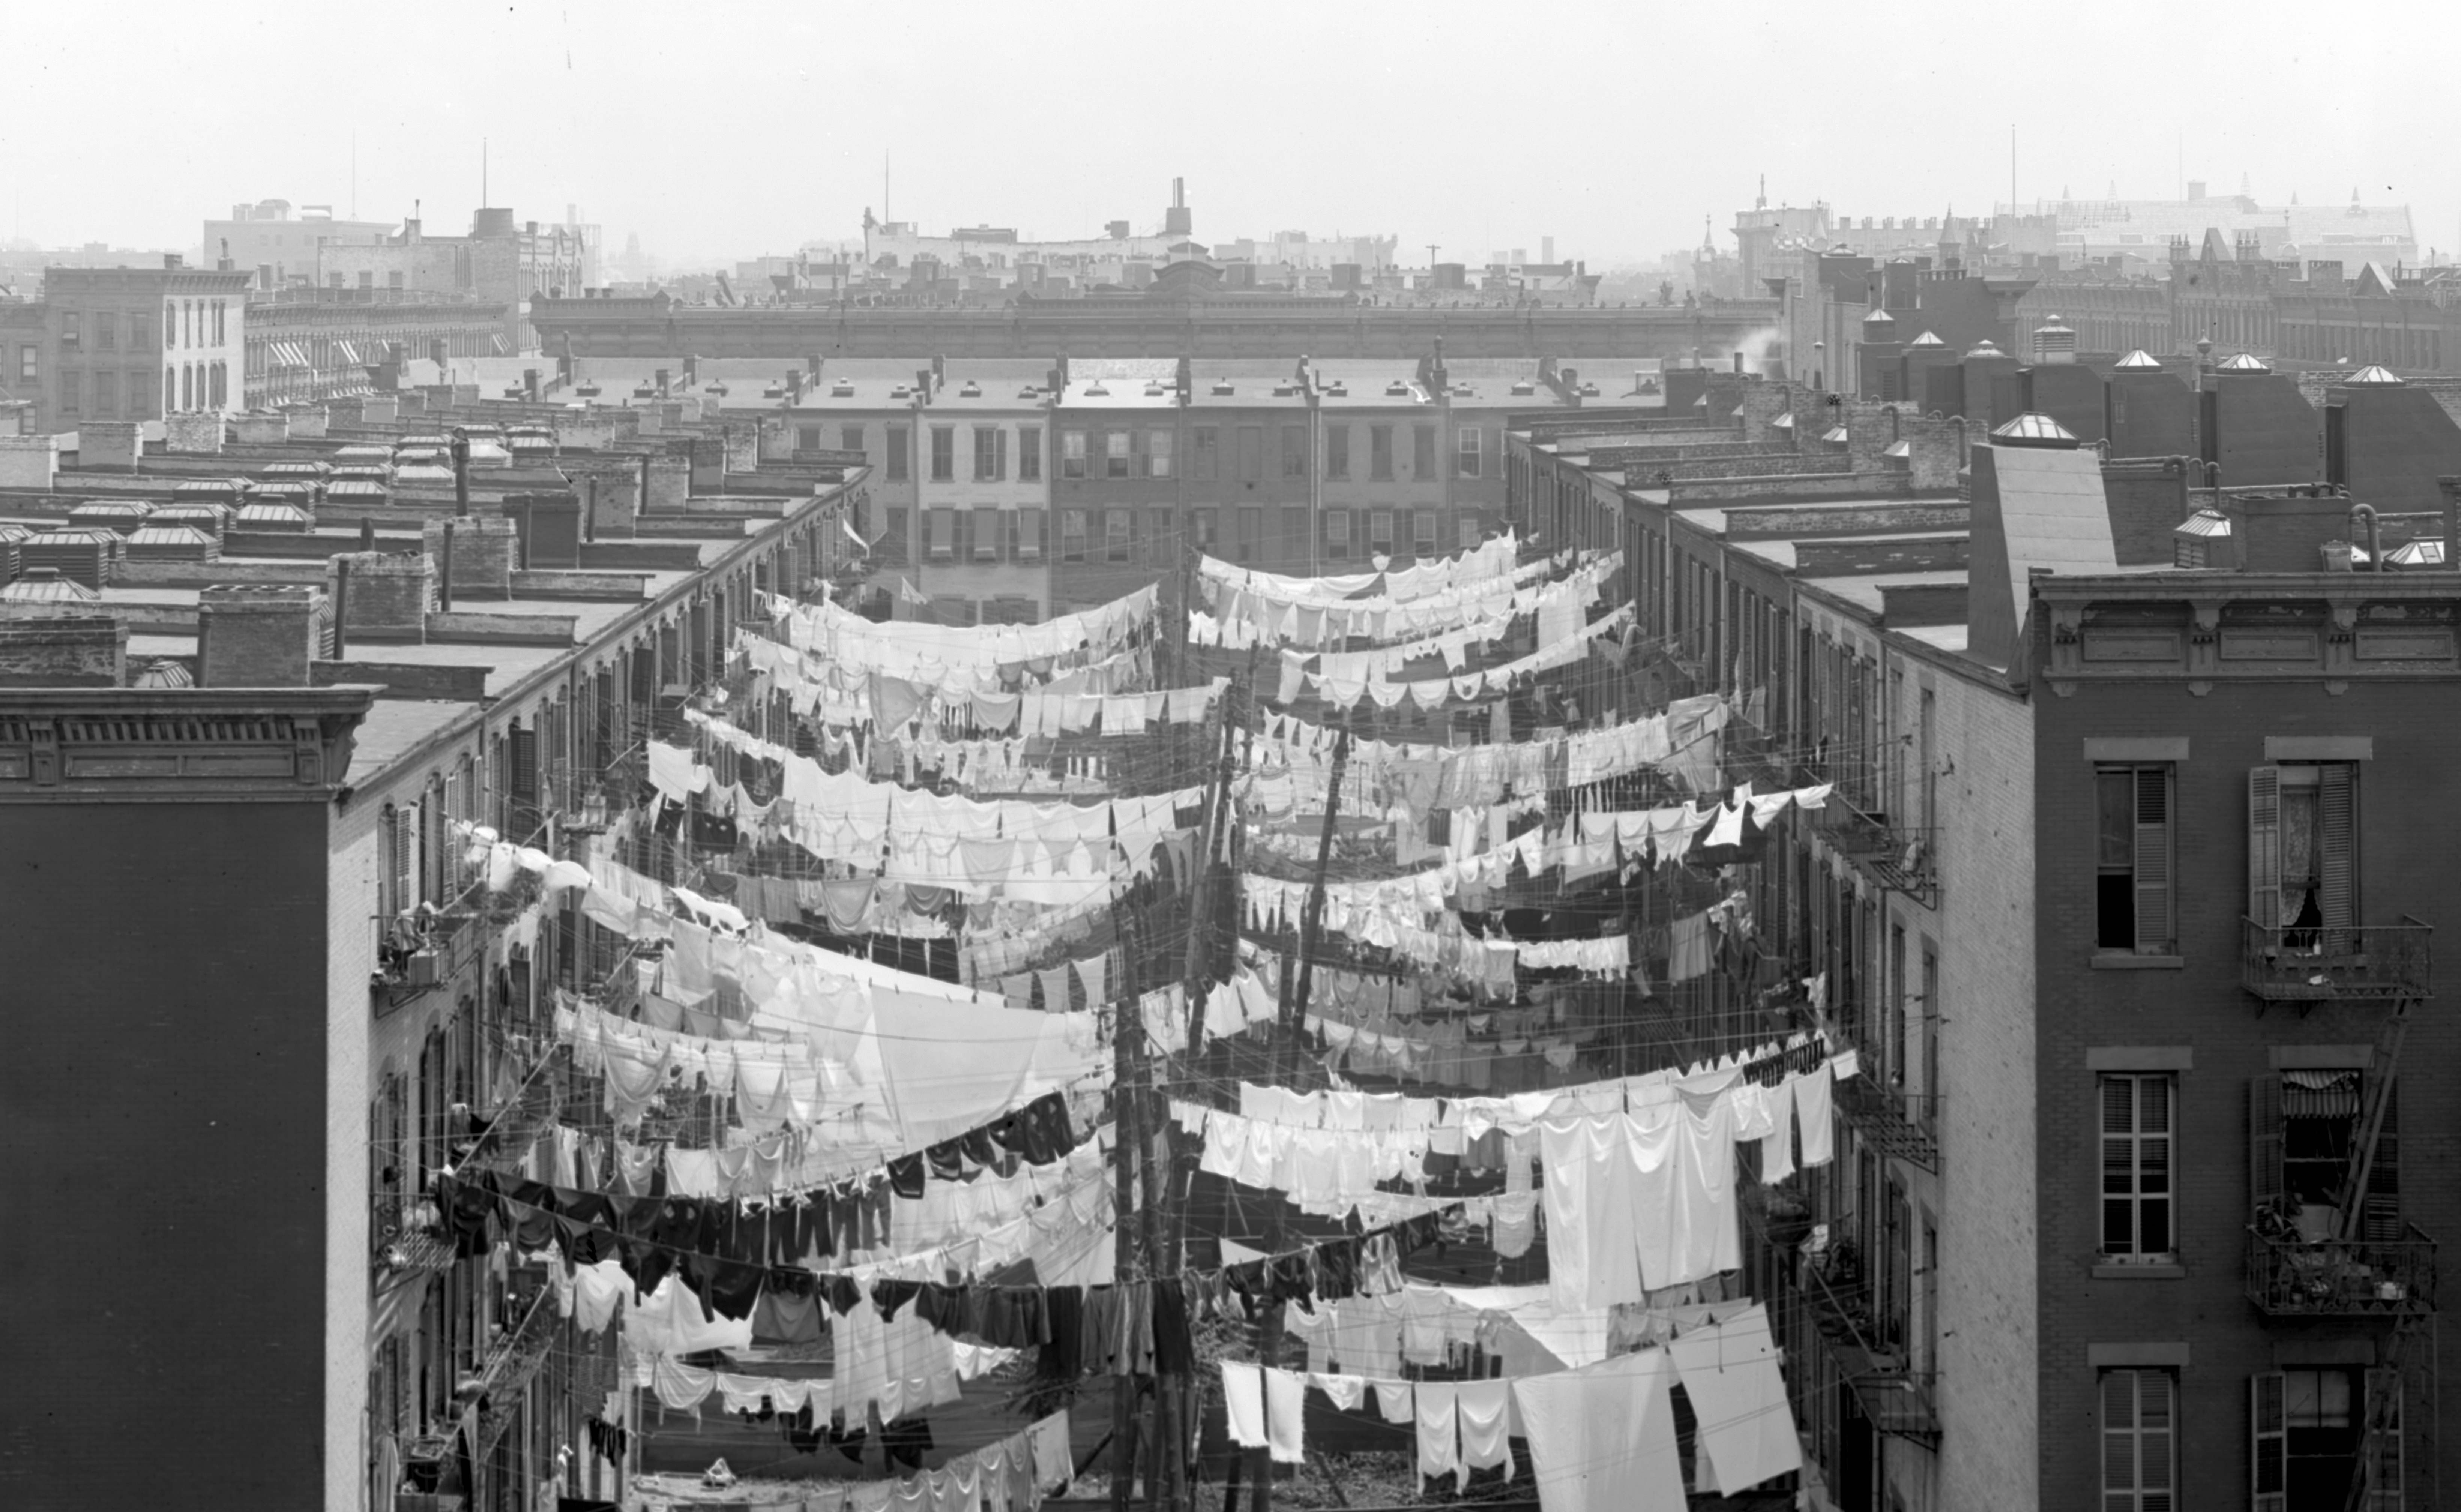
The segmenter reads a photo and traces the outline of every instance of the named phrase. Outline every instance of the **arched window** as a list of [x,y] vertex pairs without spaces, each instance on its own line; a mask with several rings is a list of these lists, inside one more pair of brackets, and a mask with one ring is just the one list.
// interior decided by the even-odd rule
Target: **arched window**
[[166,349],[174,349],[178,346],[179,327],[176,302],[166,302],[164,312],[163,336],[163,345]]
[[226,364],[222,360],[215,360],[211,365],[211,406],[219,411],[227,405],[227,390]]
[[172,368],[165,368],[163,375],[163,395],[162,412],[166,415],[174,412],[176,405],[176,373]]
[[180,408],[183,411],[192,407],[194,381],[194,367],[192,363],[182,366],[180,390],[181,399]]

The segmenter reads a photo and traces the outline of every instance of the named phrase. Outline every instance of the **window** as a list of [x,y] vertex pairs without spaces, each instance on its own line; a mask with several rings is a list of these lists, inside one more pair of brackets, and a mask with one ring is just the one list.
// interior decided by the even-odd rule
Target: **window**
[[2168,1263],[2174,1255],[2174,1126],[2175,1078],[2172,1073],[2125,1073],[2100,1075],[2102,1202],[2101,1255],[2119,1260]]
[[178,308],[176,302],[166,302],[164,309],[163,333],[163,345],[166,350],[176,348],[178,344],[179,327]]
[[109,312],[96,313],[94,324],[97,350],[108,351],[116,350],[118,326],[117,317]]
[[1393,427],[1389,424],[1377,424],[1369,426],[1370,447],[1370,480],[1393,480],[1394,475]]
[[1199,480],[1211,480],[1217,477],[1219,431],[1216,426],[1198,426],[1193,429],[1191,464],[1188,476]]
[[1263,429],[1259,426],[1240,426],[1238,433],[1239,454],[1239,477],[1241,480],[1251,482],[1261,480],[1263,474]]
[[1062,478],[1066,479],[1081,479],[1087,478],[1087,435],[1081,431],[1062,432]]
[[862,425],[842,425],[841,430],[841,449],[849,452],[861,453],[866,451],[865,429]]
[[1413,478],[1423,479],[1433,479],[1436,475],[1435,459],[1437,432],[1435,426],[1423,424],[1413,426]]
[[804,425],[796,427],[795,439],[795,449],[802,451],[816,451],[820,449],[822,428],[818,425]]
[[1061,511],[1062,559],[1067,562],[1084,562],[1086,550],[1087,511],[1082,509],[1066,509]]
[[1311,536],[1310,511],[1305,506],[1287,506],[1282,511],[1281,551],[1287,560],[1307,561],[1313,554]]
[[973,477],[974,481],[995,481],[1005,477],[1005,432],[997,426],[977,426],[973,428]]
[[1466,479],[1479,479],[1482,475],[1482,432],[1474,426],[1463,426],[1457,433],[1457,468],[1459,476]]
[[228,403],[226,364],[220,359],[210,364],[211,389],[210,406],[217,409],[225,408]]
[[2403,1459],[2401,1374],[2394,1369],[2315,1368],[2260,1373],[2249,1378],[2253,1506],[2259,1512],[2288,1512],[2306,1507],[2347,1506],[2370,1416],[2385,1430],[2374,1440],[2368,1478],[2371,1512],[2393,1512],[2402,1505]]
[[75,351],[79,349],[81,344],[81,315],[75,311],[64,311],[61,316],[59,346],[65,351]]
[[[213,341],[216,346],[225,345],[226,341],[226,301],[217,299],[213,304]],[[396,287],[400,287],[397,275]]]
[[1178,560],[1181,554],[1175,542],[1181,532],[1173,510],[1170,506],[1155,506],[1149,512],[1149,526],[1145,539],[1149,559],[1156,563],[1168,563]]
[[887,479],[890,481],[906,481],[910,476],[910,428],[903,425],[888,425],[886,429]]
[[929,510],[929,556],[931,561],[946,562],[952,559],[954,553],[955,509],[943,507]]
[[931,427],[930,432],[931,451],[930,479],[936,482],[952,481],[953,476],[954,427],[942,425]]
[[118,409],[118,376],[117,373],[99,372],[95,374],[94,405],[96,415],[106,418],[115,416]]
[[1147,464],[1146,475],[1152,478],[1166,479],[1172,476],[1174,434],[1170,431],[1157,430],[1148,434],[1146,455]]
[[33,345],[20,345],[17,376],[22,382],[33,382],[38,380],[39,371],[39,348]]
[[1264,511],[1258,507],[1241,507],[1237,513],[1237,538],[1234,549],[1235,560],[1245,563],[1253,563],[1261,558],[1264,517]]
[[76,412],[81,408],[80,373],[75,371],[68,371],[61,373],[58,380],[59,407],[64,412]]
[[1132,512],[1124,507],[1104,510],[1105,543],[1105,556],[1107,561],[1114,563],[1124,563],[1130,560],[1133,536]]
[[979,506],[973,511],[973,529],[972,557],[978,562],[990,562],[998,560],[1001,530],[1000,511],[995,507]]
[[1195,546],[1200,551],[1211,554],[1215,548],[1217,512],[1213,508],[1200,507],[1190,511],[1190,527]]
[[2250,772],[2250,917],[2258,927],[2283,929],[2282,948],[2341,953],[2329,931],[2348,929],[2357,922],[2356,807],[2357,763],[2328,762],[2258,766]]
[[2097,947],[2102,950],[2145,955],[2175,954],[2171,863],[2171,765],[2161,764],[2097,767],[2095,777],[2098,820]]
[[146,348],[151,326],[150,313],[131,310],[127,316],[128,334],[127,345],[131,351],[140,351]]
[[2176,1512],[2175,1479],[2175,1380],[2168,1371],[2151,1369],[2104,1370],[2100,1382],[2102,1432],[2102,1512]]
[[1040,430],[1039,426],[1020,426],[1017,435],[1017,478],[1020,482],[1041,481],[1042,470]]
[[1343,509],[1327,509],[1324,516],[1325,553],[1328,559],[1334,561],[1348,561],[1350,554],[1350,511]]
[[1327,480],[1343,481],[1349,478],[1350,426],[1340,423],[1329,423],[1325,431],[1325,454],[1324,476]]
[[[2292,1068],[2256,1077],[2251,1083],[2250,1115],[2251,1203],[2258,1215],[2273,1211],[2309,1239],[2330,1238],[2337,1230],[2367,1090],[2365,1074],[2357,1068]],[[2392,1242],[2402,1238],[2398,1087],[2386,1086],[2381,1127],[2368,1165],[2359,1233],[2367,1242]]]
[[1286,426],[1281,428],[1281,461],[1280,476],[1284,479],[1305,479],[1308,474],[1308,449],[1306,428],[1298,426]]
[[1027,507],[1018,511],[1017,523],[1017,560],[1021,562],[1038,562],[1042,558],[1044,547],[1045,512],[1040,508]]
[[1937,998],[1939,972],[1937,948],[1927,939],[1922,947],[1919,1010],[1921,1015],[1920,1037],[1922,1063],[1922,1080],[1915,1105],[1917,1121],[1927,1130],[1934,1129],[1941,1091],[1940,1078]]
[[1113,431],[1105,434],[1105,478],[1123,479],[1133,477],[1130,455],[1130,434],[1125,431]]
[[167,368],[164,372],[163,399],[162,410],[166,415],[176,410],[176,393],[177,373]]
[[1389,556],[1393,550],[1394,533],[1394,513],[1389,510],[1374,510],[1369,513],[1369,549],[1372,556]]

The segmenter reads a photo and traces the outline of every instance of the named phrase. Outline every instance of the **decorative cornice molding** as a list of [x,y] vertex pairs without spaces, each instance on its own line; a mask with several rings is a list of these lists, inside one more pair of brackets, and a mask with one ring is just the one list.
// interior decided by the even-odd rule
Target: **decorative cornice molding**
[[352,760],[356,733],[380,690],[355,685],[321,689],[136,690],[122,689],[0,691],[0,802],[327,801],[342,787]]

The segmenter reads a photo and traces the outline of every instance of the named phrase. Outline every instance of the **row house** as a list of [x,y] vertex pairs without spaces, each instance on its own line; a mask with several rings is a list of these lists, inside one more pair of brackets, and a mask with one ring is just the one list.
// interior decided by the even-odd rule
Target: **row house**
[[[2324,479],[2215,489],[2199,458],[2108,457],[2042,414],[1914,431],[1879,405],[1797,394],[1784,415],[1838,418],[1845,466],[1727,451],[1773,429],[1758,398],[1713,440],[1680,432],[1515,431],[1516,519],[1578,544],[1623,548],[1643,647],[1622,671],[1634,706],[1712,690],[1735,700],[1727,781],[1835,784],[1826,808],[1793,817],[1748,877],[1755,942],[1734,968],[1662,992],[1678,1035],[1741,1046],[1784,1026],[1822,1028],[1860,1052],[1861,1075],[1836,1089],[1833,1163],[1762,1181],[1746,1199],[1753,1294],[1767,1298],[1801,1382],[1809,1504],[1861,1512],[1999,1505],[2334,1507],[2429,1506],[2451,1454],[2433,1346],[2438,1241],[2459,1214],[2440,1184],[2418,1179],[2434,1124],[2396,1079],[2434,1085],[2461,1051],[2432,1002],[2432,933],[2461,900],[2431,837],[2440,732],[2461,709],[2461,580],[2441,569],[2455,506],[2369,511],[2366,492]],[[2369,394],[2343,392],[2351,475],[2394,477],[2409,434],[2364,422]]]
[[[645,740],[679,733],[682,703],[717,675],[736,627],[767,621],[767,597],[841,572],[867,475],[745,466],[688,495],[650,487],[677,435],[629,441],[604,424],[553,458],[474,474],[466,511],[448,493],[394,500],[379,522],[334,503],[293,538],[230,535],[219,561],[138,563],[102,587],[30,578],[0,592],[0,850],[30,861],[0,880],[0,906],[19,931],[11,980],[52,1012],[0,1075],[0,1134],[27,1156],[1,1185],[10,1210],[44,1210],[54,1241],[15,1272],[25,1310],[11,1417],[54,1422],[46,1452],[0,1476],[37,1501],[202,1498],[225,1505],[311,1496],[327,1508],[528,1507],[550,1480],[571,1497],[619,1498],[618,1467],[585,1450],[613,1380],[612,1336],[591,1345],[566,1325],[544,1266],[457,1253],[433,1186],[445,1167],[538,1175],[567,1073],[551,1047],[558,998],[621,992],[628,948],[490,841],[584,866],[604,856],[668,877],[667,847],[628,826],[646,785]],[[319,463],[394,434],[512,419],[516,405],[461,405],[394,422],[354,414],[349,433],[179,459],[119,486],[174,495],[177,469]],[[11,490],[0,517],[40,528],[75,500]],[[133,1414],[154,1425],[156,1452],[132,1458],[105,1443]]]

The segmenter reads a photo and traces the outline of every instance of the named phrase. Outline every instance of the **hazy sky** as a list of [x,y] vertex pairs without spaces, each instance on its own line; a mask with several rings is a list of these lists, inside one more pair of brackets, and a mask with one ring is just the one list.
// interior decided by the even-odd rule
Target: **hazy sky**
[[1452,261],[1516,246],[1605,264],[1697,243],[1705,213],[1723,230],[1766,172],[1772,202],[1824,200],[1851,216],[1980,211],[2010,193],[2009,126],[2019,131],[2018,195],[2176,196],[2182,176],[2266,202],[2408,201],[2424,245],[2461,243],[2461,191],[2449,159],[2450,77],[2461,9],[2408,8],[2398,24],[2278,0],[2237,5],[1839,5],[1426,4],[706,6],[673,4],[180,7],[157,0],[141,7],[20,6],[6,28],[11,99],[0,116],[0,230],[45,243],[189,246],[231,203],[273,197],[351,212],[355,122],[357,212],[466,231],[488,138],[492,201],[545,221],[575,202],[618,249],[630,233],[671,261],[742,257],[858,234],[865,207],[881,208],[883,154],[893,155],[892,214],[931,230],[991,223],[1047,237],[1089,235],[1116,217],[1154,228],[1174,175],[1187,177],[1199,241],[1295,230],[1396,233],[1414,263],[1431,241]]

